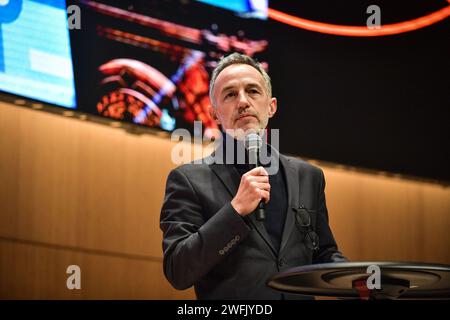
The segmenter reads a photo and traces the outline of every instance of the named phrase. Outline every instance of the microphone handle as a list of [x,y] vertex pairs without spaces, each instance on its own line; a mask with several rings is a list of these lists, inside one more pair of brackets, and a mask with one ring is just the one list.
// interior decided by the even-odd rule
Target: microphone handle
[[[264,221],[266,217],[265,208],[265,204],[264,200],[261,200],[256,208],[255,207],[254,213],[256,216],[257,221]],[[249,163],[254,166],[255,169],[260,163],[258,157],[258,148],[253,148],[249,150]]]
[[266,217],[265,208],[265,204],[263,200],[261,200],[257,208],[256,209],[256,219],[259,221],[264,221]]
[[[263,221],[266,219],[265,204],[264,200],[261,200],[258,205],[256,209],[256,217],[257,221]],[[255,167],[259,166],[260,164],[258,156],[258,153],[256,153],[256,163],[257,163]]]

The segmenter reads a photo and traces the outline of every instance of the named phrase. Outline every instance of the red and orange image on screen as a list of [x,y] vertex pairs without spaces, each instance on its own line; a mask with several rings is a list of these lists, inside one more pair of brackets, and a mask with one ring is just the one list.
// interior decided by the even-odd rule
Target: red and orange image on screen
[[208,29],[200,29],[152,17],[147,14],[95,1],[79,1],[95,18],[95,41],[105,43],[110,49],[106,54],[93,49],[93,54],[99,62],[95,71],[97,82],[93,84],[96,92],[95,111],[102,116],[171,131],[181,126],[189,127],[196,121],[201,121],[205,134],[213,134],[218,127],[211,117],[209,111],[210,106],[209,89],[210,73],[222,56],[228,53],[236,51],[252,56],[267,49],[268,41],[264,39],[248,39],[241,33],[229,35],[214,30],[215,25]]

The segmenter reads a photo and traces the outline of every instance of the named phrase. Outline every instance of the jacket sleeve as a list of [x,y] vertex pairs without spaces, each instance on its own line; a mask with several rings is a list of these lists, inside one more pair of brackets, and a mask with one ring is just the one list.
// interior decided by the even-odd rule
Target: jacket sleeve
[[322,170],[320,170],[320,174],[319,193],[318,197],[319,201],[319,205],[318,216],[316,226],[316,232],[319,238],[319,250],[314,254],[313,259],[313,263],[345,262],[349,260],[339,251],[331,230],[329,224],[329,220],[325,196],[325,180],[324,175]]
[[235,211],[230,202],[226,204],[214,214],[206,221],[202,205],[187,176],[178,168],[170,173],[167,180],[165,196],[161,212],[160,225],[163,235],[163,249],[164,255],[163,264],[165,276],[175,288],[181,290],[189,288],[209,272],[212,268],[229,254],[248,234],[250,230],[242,217]]

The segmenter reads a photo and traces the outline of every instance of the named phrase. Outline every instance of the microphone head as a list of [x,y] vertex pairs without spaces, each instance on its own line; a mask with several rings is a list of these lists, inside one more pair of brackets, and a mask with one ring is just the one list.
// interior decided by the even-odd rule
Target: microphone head
[[262,145],[262,140],[260,136],[256,133],[253,132],[245,136],[245,142],[244,140],[245,146],[245,148],[249,151],[255,150],[259,150]]

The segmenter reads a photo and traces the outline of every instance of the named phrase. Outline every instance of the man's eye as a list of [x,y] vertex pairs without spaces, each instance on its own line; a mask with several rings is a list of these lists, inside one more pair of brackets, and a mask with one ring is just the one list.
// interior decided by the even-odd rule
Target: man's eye
[[226,94],[225,97],[226,98],[232,97],[236,94],[234,92],[230,92]]
[[260,92],[256,89],[250,89],[249,92],[251,94],[257,94]]

